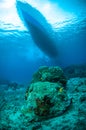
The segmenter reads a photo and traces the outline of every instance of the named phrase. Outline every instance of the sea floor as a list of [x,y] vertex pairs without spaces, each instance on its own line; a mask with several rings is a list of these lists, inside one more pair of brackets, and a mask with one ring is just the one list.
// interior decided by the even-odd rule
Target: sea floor
[[[27,122],[21,115],[21,109],[23,105],[25,102],[25,94],[27,87],[27,86],[16,84],[18,83],[10,84],[1,84],[0,87],[0,130],[37,130],[86,130],[86,78],[85,73],[84,76],[79,76],[81,73],[77,73],[79,74],[73,77],[69,74],[70,77],[68,79],[66,87],[67,87],[67,92],[72,99],[72,104],[68,110],[68,111],[57,117],[51,118],[46,120],[35,122]],[[72,73],[71,72],[68,67],[67,75],[69,70],[70,73]],[[81,72],[81,66],[79,70],[78,68],[78,72],[80,71]],[[85,69],[83,73],[84,73],[86,72]],[[72,74],[74,75],[74,73]],[[15,86],[17,87],[14,87]]]

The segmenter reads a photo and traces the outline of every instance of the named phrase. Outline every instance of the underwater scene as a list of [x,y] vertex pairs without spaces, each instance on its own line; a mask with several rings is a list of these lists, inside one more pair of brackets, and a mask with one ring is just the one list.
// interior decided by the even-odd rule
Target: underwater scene
[[9,0],[0,0],[0,130],[86,130],[86,0]]

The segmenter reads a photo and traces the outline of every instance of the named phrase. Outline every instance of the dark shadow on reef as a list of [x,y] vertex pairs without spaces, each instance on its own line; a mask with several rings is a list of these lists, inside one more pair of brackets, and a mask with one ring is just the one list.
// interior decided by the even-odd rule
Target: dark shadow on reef
[[68,79],[71,78],[78,77],[83,78],[81,77],[86,77],[86,65],[72,65],[70,66],[69,66],[63,69],[65,75]]

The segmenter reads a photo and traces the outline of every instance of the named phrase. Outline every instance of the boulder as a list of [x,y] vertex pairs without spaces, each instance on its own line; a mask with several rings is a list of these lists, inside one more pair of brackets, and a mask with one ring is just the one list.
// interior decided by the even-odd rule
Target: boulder
[[61,68],[57,66],[55,67],[43,67],[39,68],[39,69],[33,76],[33,78],[29,86],[26,91],[25,97],[26,101],[26,103],[23,107],[22,109],[22,113],[28,118],[28,121],[36,121],[43,120],[58,116],[64,113],[69,107],[71,103],[71,101],[66,91],[66,88],[64,87],[66,83],[66,79]]
[[38,71],[34,73],[32,81],[32,83],[38,82],[39,81],[44,82],[48,81],[49,82],[57,83],[58,82],[64,85],[64,87],[67,81],[65,76],[64,75],[63,71],[60,67],[56,66],[52,67],[43,66],[41,67],[40,67]]

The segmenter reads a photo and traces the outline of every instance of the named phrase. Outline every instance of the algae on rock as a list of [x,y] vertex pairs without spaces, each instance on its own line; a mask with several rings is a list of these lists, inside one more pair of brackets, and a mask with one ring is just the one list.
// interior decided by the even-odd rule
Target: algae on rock
[[40,81],[43,82],[47,81],[50,82],[56,82],[54,83],[58,82],[63,84],[64,85],[65,85],[67,80],[66,81],[66,77],[65,77],[63,72],[61,68],[57,66],[52,67],[48,67],[45,66],[41,67],[40,67],[38,71],[35,73],[34,73],[32,81],[32,83]]
[[33,120],[36,121],[48,119],[52,117],[55,117],[60,115],[64,113],[64,111],[66,111],[70,105],[70,100],[67,94],[65,86],[66,84],[66,79],[62,70],[60,67],[56,66],[57,67],[43,67],[39,68],[39,69],[33,76],[33,78],[30,85],[29,84],[29,88],[27,88],[26,95],[25,94],[26,103],[23,107],[22,111],[25,112],[25,117],[26,115],[29,121]]

